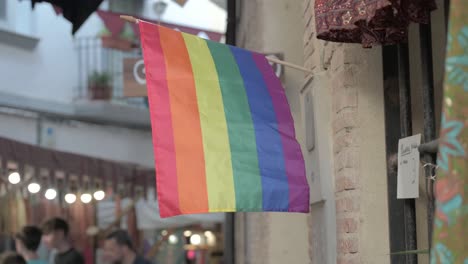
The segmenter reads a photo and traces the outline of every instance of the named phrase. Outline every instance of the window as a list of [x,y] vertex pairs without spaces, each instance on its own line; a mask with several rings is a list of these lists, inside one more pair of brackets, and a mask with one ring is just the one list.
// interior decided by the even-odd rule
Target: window
[[8,28],[9,24],[9,17],[10,19],[9,12],[9,8],[11,8],[11,3],[9,3],[9,0],[0,0],[0,28]]
[[[6,0],[0,0],[0,29],[8,31],[11,33],[20,34],[29,37],[35,37],[35,32],[37,22],[32,9],[30,1]],[[35,12],[38,12],[37,7]]]
[[26,1],[8,0],[0,0],[0,42],[17,47],[27,49],[33,49],[36,45],[39,39],[32,34],[33,25],[36,25],[33,22],[32,11],[30,6],[30,2]]
[[7,18],[7,2],[6,0],[2,0],[1,2],[0,0],[0,21],[5,22],[6,22]]

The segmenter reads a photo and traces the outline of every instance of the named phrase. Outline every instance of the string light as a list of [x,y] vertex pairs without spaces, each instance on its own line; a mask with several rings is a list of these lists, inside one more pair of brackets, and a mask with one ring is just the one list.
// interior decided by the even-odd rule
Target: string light
[[195,234],[191,236],[190,239],[190,243],[194,245],[199,245],[201,244],[201,240],[202,240],[200,235],[199,234]]
[[168,239],[170,244],[177,244],[178,242],[178,237],[176,235],[172,234],[171,234]]
[[185,230],[183,234],[184,234],[185,237],[190,237],[192,234],[193,233],[189,230]]
[[94,192],[93,196],[95,200],[100,201],[104,199],[105,197],[105,192],[103,190],[99,190],[95,192]]
[[82,202],[86,204],[91,202],[92,200],[92,195],[88,193],[83,193],[80,198]]
[[28,188],[28,190],[29,192],[34,194],[39,192],[41,188],[41,187],[38,183],[34,182],[32,183],[30,183],[27,188]]
[[64,196],[65,201],[69,204],[73,204],[76,200],[76,195],[72,193],[69,193]]
[[45,195],[46,199],[51,200],[55,199],[57,195],[57,193],[55,189],[51,188],[50,188],[46,190]]
[[9,182],[12,184],[18,184],[21,180],[20,174],[17,172],[12,172],[8,177]]
[[216,243],[216,238],[214,234],[212,233],[214,232],[209,231],[205,231],[204,234],[206,238],[206,241],[209,246],[214,246]]

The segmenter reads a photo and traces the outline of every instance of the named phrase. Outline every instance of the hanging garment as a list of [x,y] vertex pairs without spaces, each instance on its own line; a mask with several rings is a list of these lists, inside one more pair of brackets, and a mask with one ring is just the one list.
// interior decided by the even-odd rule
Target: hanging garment
[[87,235],[86,230],[91,226],[95,226],[95,221],[94,204],[85,204],[81,202],[75,202],[73,205],[69,205],[68,209],[69,215],[68,221],[71,228],[70,233],[73,241],[74,247],[80,251],[83,255],[86,264],[94,264],[94,256],[93,252],[94,244],[93,238]]
[[17,221],[18,209],[16,205],[16,195],[17,194],[13,193],[9,195],[8,194],[9,198],[8,202],[10,215],[10,223],[8,231],[10,234],[14,234],[18,232],[19,230],[18,224]]
[[17,218],[17,222],[18,232],[23,226],[27,225],[27,211],[24,197],[21,190],[16,193]]
[[134,206],[129,213],[126,220],[127,220],[127,231],[131,238],[134,243],[134,246],[138,253],[139,252],[140,252],[141,247],[140,249],[141,243],[140,234],[137,228],[137,220],[136,209]]
[[108,200],[103,200],[105,201],[100,201],[96,203],[97,213],[96,211],[97,217],[97,225],[100,229],[104,229],[106,228],[112,223],[116,220],[116,206],[115,202]]
[[[4,210],[0,210],[0,234],[8,234],[10,229],[10,225],[11,221],[10,216],[11,213],[7,210],[3,209]],[[5,196],[0,197],[0,204],[3,205],[9,205],[9,195],[5,195]]]
[[[85,263],[88,264],[94,264],[95,262],[95,255],[94,249],[96,245],[95,244],[94,238],[87,235],[86,236],[86,242],[84,251]],[[92,204],[88,204],[85,206],[86,218],[86,231],[90,226],[94,226],[96,225],[96,221],[95,206]]]
[[377,44],[389,45],[407,41],[409,22],[424,23],[428,23],[430,12],[436,8],[435,0],[325,0],[316,0],[315,5],[315,18],[316,22],[317,38],[334,42],[357,43],[361,43],[365,47],[370,47]]
[[136,210],[136,214],[137,226],[140,231],[170,228],[181,228],[185,226],[191,225],[195,225],[201,223],[222,223],[224,220],[224,213],[196,214],[185,215],[177,216],[169,218],[161,218],[159,212],[159,206],[157,200],[145,200],[141,199],[136,202],[135,208]]
[[[120,198],[118,215],[119,215],[127,209],[132,203],[132,199],[128,198]],[[128,225],[129,214],[134,210],[132,209],[129,213],[123,216],[120,221],[120,228],[123,229],[128,230],[129,226]]]
[[32,216],[32,220],[31,222],[32,224],[40,226],[45,219],[48,219],[49,215],[47,215],[47,210],[48,206],[51,202],[48,200],[43,196],[42,196],[38,198],[35,204],[33,204]]
[[64,217],[63,215],[63,211],[60,206],[59,202],[55,200],[49,201],[50,200],[45,200],[44,203],[44,207],[46,214],[45,214],[47,218],[58,217]]
[[[120,196],[121,195],[116,195],[114,200],[115,206],[115,214],[116,218],[121,214],[122,210],[122,200]],[[120,222],[119,227],[124,229],[126,227],[122,227],[122,220],[120,220]]]
[[31,201],[31,196],[27,196],[29,197],[25,197],[24,200],[26,216],[26,225],[30,225],[31,223],[32,212]]
[[456,263],[468,263],[468,204],[467,200],[468,180],[468,69],[468,0],[452,0],[450,4],[449,30],[447,41],[447,53],[445,69],[444,101],[439,143],[439,150],[437,162],[438,168],[435,182],[436,200],[436,209],[431,257],[431,264]]

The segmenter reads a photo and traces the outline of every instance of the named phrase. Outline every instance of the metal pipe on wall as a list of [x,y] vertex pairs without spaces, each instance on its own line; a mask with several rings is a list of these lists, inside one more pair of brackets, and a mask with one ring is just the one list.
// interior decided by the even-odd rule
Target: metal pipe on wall
[[[409,52],[407,43],[403,43],[398,45],[398,71],[400,107],[400,137],[403,138],[413,135],[412,122],[411,99],[410,74],[409,67]],[[403,202],[404,215],[405,231],[405,250],[417,250],[416,216],[415,199],[404,199]],[[406,257],[406,263],[410,263],[414,264],[419,262],[416,254],[408,254]]]
[[[406,44],[398,46],[383,46],[383,63],[385,110],[386,152],[388,163],[387,169],[388,197],[389,232],[390,252],[396,252],[414,250],[416,249],[416,223],[415,204],[414,199],[397,199],[397,163],[396,159],[398,150],[398,142],[400,138],[412,135],[412,123],[409,72],[409,67],[408,48]],[[419,262],[415,254],[408,254],[406,255],[390,255],[391,264],[415,264]]]
[[[430,20],[428,24],[421,24],[419,28],[421,55],[422,85],[423,95],[422,93],[423,109],[424,135],[424,142],[428,142],[434,140],[436,137],[436,132],[434,92],[434,76],[432,50],[432,37]],[[426,191],[428,200],[427,207],[428,236],[429,242],[429,248],[431,248],[432,240],[432,234],[434,214],[434,196],[433,181],[430,176],[433,175],[433,169],[430,165],[425,167],[426,185]],[[424,162],[434,164],[436,159],[434,154],[426,153],[423,157]]]
[[445,21],[446,31],[448,28],[449,17],[450,9],[450,0],[444,0],[444,11]]
[[[236,263],[235,256],[235,213],[226,213],[226,218],[224,228],[224,264],[232,264]],[[226,40],[226,44],[236,45],[236,36],[237,32],[236,28],[237,24],[237,7],[236,9],[237,0],[227,0],[227,10],[228,16],[227,21]]]

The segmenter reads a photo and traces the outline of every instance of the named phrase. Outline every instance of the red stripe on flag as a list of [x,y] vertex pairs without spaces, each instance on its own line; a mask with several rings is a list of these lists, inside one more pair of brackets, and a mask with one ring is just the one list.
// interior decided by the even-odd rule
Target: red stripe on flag
[[152,128],[153,147],[154,151],[157,177],[156,178],[160,213],[161,217],[165,217],[180,214],[179,201],[176,160],[171,112],[168,83],[166,77],[166,72],[164,56],[160,42],[160,37],[158,28],[148,23],[140,22],[140,32],[142,32],[142,46],[144,55],[148,95]]
[[190,58],[183,38],[180,32],[179,32],[159,26],[161,43],[165,57],[173,126],[176,157],[179,192],[179,202],[182,213],[195,213],[208,212],[208,201],[203,143],[199,112],[194,78]]

